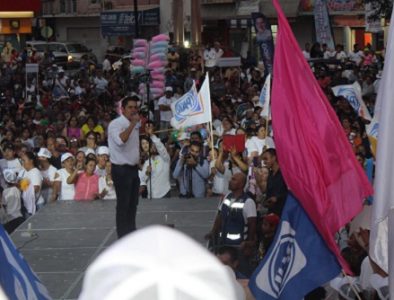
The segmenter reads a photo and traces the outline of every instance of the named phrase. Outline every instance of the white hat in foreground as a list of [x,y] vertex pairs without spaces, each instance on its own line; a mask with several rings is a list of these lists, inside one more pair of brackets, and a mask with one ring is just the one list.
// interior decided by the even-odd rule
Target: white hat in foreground
[[196,242],[182,233],[164,226],[155,225],[137,231],[119,240],[101,254],[88,268],[84,280],[80,300],[96,299],[107,300],[131,300],[135,299],[154,300],[221,300],[244,299],[244,295],[237,297],[237,290],[236,283],[227,270],[213,255]]

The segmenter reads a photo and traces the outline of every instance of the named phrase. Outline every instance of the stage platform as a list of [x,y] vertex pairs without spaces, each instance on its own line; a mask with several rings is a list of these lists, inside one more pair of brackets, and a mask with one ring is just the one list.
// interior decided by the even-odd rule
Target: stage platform
[[[19,227],[11,236],[14,242],[28,262],[47,288],[53,299],[76,299],[79,295],[85,270],[96,257],[100,253],[117,239],[115,227],[115,201],[96,200],[92,202],[84,203],[71,201],[49,204]],[[215,198],[199,199],[188,199],[170,198],[168,199],[141,199],[138,210],[137,219],[137,227],[141,228],[153,224],[174,224],[175,228],[189,235],[200,243],[205,245],[204,236],[211,228],[218,204],[219,199]],[[33,237],[26,237],[27,232],[33,233]]]

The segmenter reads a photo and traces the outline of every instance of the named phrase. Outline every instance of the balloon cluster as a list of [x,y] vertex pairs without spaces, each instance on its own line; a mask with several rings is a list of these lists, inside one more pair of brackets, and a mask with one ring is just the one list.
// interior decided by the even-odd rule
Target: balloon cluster
[[[132,73],[135,75],[139,75],[144,73],[148,68],[150,71],[151,78],[150,91],[149,89],[150,95],[154,98],[160,97],[164,94],[165,82],[165,68],[167,64],[167,54],[168,50],[169,36],[164,34],[160,34],[153,37],[150,43],[144,39],[138,39],[134,40],[134,47],[132,51]],[[144,97],[146,96],[146,86],[144,82],[139,85],[139,94]]]

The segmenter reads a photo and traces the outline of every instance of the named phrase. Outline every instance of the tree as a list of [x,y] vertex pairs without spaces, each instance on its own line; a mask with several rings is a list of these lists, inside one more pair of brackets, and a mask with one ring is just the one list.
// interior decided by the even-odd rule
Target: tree
[[365,5],[369,4],[374,12],[369,15],[369,18],[373,20],[379,19],[382,17],[386,18],[386,20],[390,20],[391,15],[393,6],[393,0],[364,0]]

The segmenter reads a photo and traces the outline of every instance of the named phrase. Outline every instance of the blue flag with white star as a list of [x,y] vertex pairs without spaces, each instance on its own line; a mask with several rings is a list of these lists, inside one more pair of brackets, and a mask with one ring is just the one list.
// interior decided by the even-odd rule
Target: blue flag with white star
[[306,294],[337,276],[341,272],[341,268],[335,256],[327,247],[324,241],[298,201],[291,193],[289,193],[281,217],[281,222],[278,227],[274,240],[265,256],[253,274],[249,282],[249,287],[253,294],[257,300],[264,299],[298,300],[303,298]]

